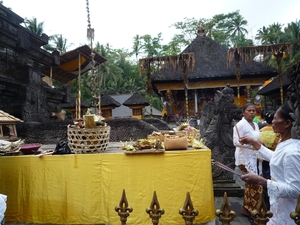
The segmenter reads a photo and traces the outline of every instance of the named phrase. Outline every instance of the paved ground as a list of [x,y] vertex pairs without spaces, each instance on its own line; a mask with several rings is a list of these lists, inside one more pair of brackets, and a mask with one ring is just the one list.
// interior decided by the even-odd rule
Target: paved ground
[[[249,218],[241,214],[240,211],[242,207],[243,202],[243,198],[237,197],[228,197],[231,209],[232,210],[236,213],[236,217],[234,219],[231,223],[231,225],[254,225],[253,221]],[[220,207],[223,201],[223,198],[219,197],[215,197],[215,207],[216,209],[220,209]],[[218,221],[218,218],[216,218],[216,225],[221,225],[222,223]]]

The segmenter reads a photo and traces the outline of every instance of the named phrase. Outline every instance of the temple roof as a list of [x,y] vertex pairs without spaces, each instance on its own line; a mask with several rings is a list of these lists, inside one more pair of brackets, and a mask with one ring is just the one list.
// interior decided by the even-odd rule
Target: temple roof
[[0,111],[0,124],[16,124],[18,122],[23,122],[22,120],[15,117],[1,110]]
[[[228,49],[215,41],[205,36],[197,36],[196,39],[181,53],[187,53],[194,52],[195,58],[195,63],[193,71],[188,70],[188,80],[193,81],[210,80],[236,78],[236,68],[233,62],[228,68],[227,65],[227,53]],[[265,77],[267,79],[277,75],[277,70],[267,65],[254,61],[245,63],[240,62],[241,74],[241,80],[244,76],[246,78]],[[180,66],[175,72],[171,65],[168,65],[164,73],[162,70],[158,73],[152,74],[151,79],[153,83],[157,83],[175,81],[183,81],[182,69]]]
[[104,106],[112,106],[117,107],[121,106],[121,104],[113,98],[111,96],[104,94],[105,95],[101,95],[101,104],[102,108]]
[[[80,60],[81,62],[81,74],[90,70],[91,70],[92,66],[91,49],[88,45],[84,45],[75,49],[61,54],[60,57],[60,64],[61,65],[52,67],[52,78],[66,84],[67,83],[78,77],[79,59],[79,53],[81,56]],[[95,62],[95,66],[97,66],[105,62],[106,60],[105,58],[98,54],[99,53],[94,52],[95,54],[94,58]],[[48,76],[51,76],[51,68],[44,68],[43,73],[44,74]]]
[[[276,76],[271,82],[261,89],[259,90],[257,94],[262,95],[272,95],[278,93],[278,94],[280,93],[280,89],[279,76]],[[287,76],[287,73],[284,73],[283,76],[283,86],[285,90],[290,84],[290,81]]]
[[123,105],[128,106],[140,105],[149,106],[148,100],[147,102],[146,100],[142,95],[138,93],[134,93],[133,95],[126,100],[123,104]]

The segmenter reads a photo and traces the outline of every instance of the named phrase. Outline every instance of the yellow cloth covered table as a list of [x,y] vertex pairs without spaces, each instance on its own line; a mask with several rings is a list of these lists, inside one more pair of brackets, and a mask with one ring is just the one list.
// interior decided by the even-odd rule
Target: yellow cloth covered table
[[183,207],[187,192],[190,192],[192,201],[199,213],[193,224],[213,221],[215,217],[211,164],[211,153],[209,149],[200,150],[168,151],[163,154],[144,154],[126,155],[122,153],[81,154],[44,156],[39,158],[33,155],[27,156],[10,156],[0,157],[0,193],[7,195],[7,210],[5,214],[5,220],[9,223],[67,224],[99,224],[104,223],[114,225],[120,224],[120,219],[114,208],[119,205],[123,189],[125,189],[128,203],[134,209],[127,220],[127,224],[142,225],[151,223],[149,216],[144,210],[150,206],[154,190],[156,191],[160,207],[164,209],[165,213],[160,220],[161,224],[176,225],[184,222],[178,211]]

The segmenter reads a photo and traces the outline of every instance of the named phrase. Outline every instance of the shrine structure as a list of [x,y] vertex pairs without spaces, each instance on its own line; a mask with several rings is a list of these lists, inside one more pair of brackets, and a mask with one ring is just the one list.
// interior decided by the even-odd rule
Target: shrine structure
[[[240,62],[240,79],[237,79],[236,72],[236,67],[233,61],[228,63],[227,58],[228,49],[206,36],[203,28],[199,27],[197,36],[193,42],[181,53],[183,54],[194,53],[194,62],[193,69],[187,71],[187,82],[184,82],[184,78],[182,74],[183,69],[180,63],[175,71],[171,62],[162,69],[151,75],[151,80],[153,88],[156,92],[164,98],[167,103],[168,115],[179,115],[186,114],[187,110],[189,115],[200,115],[204,101],[212,101],[217,90],[222,90],[228,83],[234,92],[234,103],[238,106],[242,106],[247,102],[251,101],[252,91],[263,84],[266,80],[277,75],[277,70],[262,63],[254,61]],[[185,103],[185,86],[187,86],[188,94],[188,107]],[[240,93],[240,102],[238,98]],[[237,90],[240,86],[240,91]]]
[[[64,138],[66,126],[71,121],[54,121],[51,115],[61,112],[61,104],[71,102],[71,97],[66,87],[69,82],[76,78],[82,73],[92,69],[91,56],[92,49],[86,45],[79,47],[74,50],[61,54],[57,50],[50,53],[42,48],[48,43],[49,37],[45,34],[39,36],[22,26],[22,24],[25,20],[1,4],[0,5],[0,105],[0,109],[20,119],[25,123],[17,124],[18,136],[22,137],[28,142],[55,143]],[[107,60],[95,52],[94,61],[95,67]],[[53,87],[52,79],[56,80],[62,83],[62,88]]]

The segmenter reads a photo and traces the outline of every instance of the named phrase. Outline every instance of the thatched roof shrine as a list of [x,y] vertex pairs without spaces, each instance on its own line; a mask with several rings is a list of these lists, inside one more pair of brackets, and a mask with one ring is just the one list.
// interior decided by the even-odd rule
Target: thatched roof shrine
[[11,115],[1,110],[0,111],[0,124],[15,124],[19,122],[23,122],[22,120]]
[[[279,96],[280,91],[280,87],[279,76],[277,76],[269,83],[266,86],[259,90],[257,94],[262,95],[269,95],[278,94]],[[285,71],[283,78],[283,87],[285,91],[290,84],[290,81],[287,76],[287,74]]]
[[[236,67],[233,61],[230,66],[227,66],[227,53],[228,49],[208,37],[199,35],[182,53],[194,52],[195,56],[195,65],[193,71],[188,71],[188,80],[190,81],[217,80],[236,78]],[[267,79],[272,77],[278,74],[276,69],[258,62],[252,61],[251,62],[241,63],[241,78],[265,77]],[[175,72],[170,64],[165,71],[160,70],[160,72],[151,75],[151,79],[153,84],[158,83],[174,81],[175,82],[183,82],[182,69],[180,66]]]
[[123,103],[123,105],[128,106],[139,106],[137,105],[149,106],[149,103],[142,95],[138,93],[135,93]]
[[[58,66],[53,66],[52,69],[52,78],[66,84],[67,83],[78,77],[79,71],[79,55],[81,56],[80,59],[81,63],[80,72],[81,74],[88,71],[92,68],[92,62],[91,53],[92,51],[90,47],[86,45],[85,45],[72,50],[67,52],[60,55],[60,65]],[[97,66],[105,62],[106,60],[105,58],[98,54],[99,53],[94,52],[95,54],[94,58],[95,62],[95,66]],[[43,73],[48,76],[51,76],[51,67],[47,67],[42,70]]]
[[101,107],[106,107],[104,106],[108,107],[107,106],[117,107],[121,106],[121,104],[113,98],[111,96],[104,94],[105,95],[101,95]]

